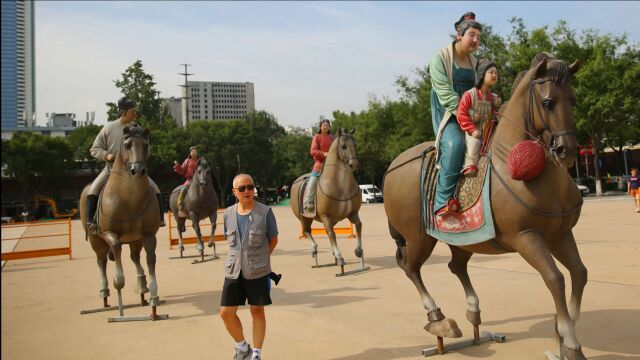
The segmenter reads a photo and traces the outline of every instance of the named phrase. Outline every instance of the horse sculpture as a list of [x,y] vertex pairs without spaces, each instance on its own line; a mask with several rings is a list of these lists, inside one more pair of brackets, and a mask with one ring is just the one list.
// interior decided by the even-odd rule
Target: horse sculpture
[[[514,82],[511,100],[502,106],[497,127],[489,148],[489,162],[491,174],[490,196],[496,234],[494,239],[469,246],[450,246],[452,258],[448,266],[462,283],[468,303],[467,318],[474,326],[474,333],[481,322],[479,302],[467,272],[467,264],[473,253],[491,254],[517,252],[541,274],[554,300],[556,311],[556,335],[560,343],[561,356],[571,360],[585,359],[575,332],[575,322],[579,319],[582,294],[587,281],[587,271],[580,258],[572,230],[579,218],[582,202],[581,195],[567,171],[572,165],[577,153],[572,106],[576,98],[569,80],[579,67],[579,62],[568,65],[545,52],[536,56],[530,69],[522,72]],[[432,252],[438,240],[426,234],[425,224],[421,218],[421,190],[424,185],[420,183],[421,159],[433,142],[420,144],[402,153],[390,164],[384,180],[385,206],[391,235],[397,244],[396,261],[417,288],[427,313],[428,324],[424,329],[438,337],[439,349],[443,337],[460,337],[461,333],[455,321],[445,317],[425,287],[419,270]],[[547,157],[542,174],[528,181],[515,181],[509,175],[507,161],[509,151],[518,143],[529,138],[535,138],[546,146]],[[564,278],[554,262],[554,257],[570,271],[572,286],[571,300],[566,304]]]
[[[97,210],[99,222],[98,234],[87,233],[88,239],[96,255],[101,274],[101,286],[100,295],[103,299],[104,307],[108,307],[107,300],[109,293],[106,271],[107,258],[113,256],[116,264],[116,272],[113,285],[117,289],[120,314],[123,317],[123,309],[121,291],[125,284],[121,258],[122,244],[129,244],[131,251],[131,258],[135,264],[138,276],[136,290],[140,294],[142,303],[145,306],[144,294],[150,292],[150,303],[152,307],[152,314],[149,319],[154,320],[165,319],[168,315],[156,315],[156,306],[160,304],[155,273],[156,255],[156,234],[159,228],[159,217],[157,199],[149,182],[147,167],[148,152],[148,130],[135,125],[123,128],[124,135],[122,145],[117,154],[108,180],[103,189]],[[87,209],[86,198],[90,184],[83,189],[80,200],[80,209],[82,224],[86,232]],[[144,246],[151,285],[148,288],[145,274],[140,262],[140,253]],[[115,321],[126,321],[127,318],[116,318]],[[128,318],[131,320],[141,320],[141,318]]]
[[[330,240],[336,264],[341,267],[340,276],[367,270],[364,266],[364,262],[361,237],[361,231],[362,225],[358,213],[361,206],[361,197],[359,187],[352,173],[357,170],[358,164],[356,153],[356,144],[353,136],[354,130],[350,132],[345,129],[339,129],[337,138],[331,145],[321,174],[319,179],[316,203],[316,213],[314,218],[304,217],[301,213],[301,207],[300,200],[303,196],[300,192],[301,188],[309,174],[299,177],[292,185],[290,193],[290,206],[295,216],[299,219],[305,236],[312,241],[312,249],[311,253],[317,264],[317,244],[311,233],[311,225],[314,220],[322,222]],[[360,258],[361,268],[344,273],[345,262],[337,245],[336,236],[333,226],[346,217],[356,226],[356,237],[357,243],[355,251],[355,255]]]
[[[204,158],[200,158],[191,183],[184,198],[183,206],[191,221],[197,237],[197,250],[199,250],[201,261],[194,261],[194,263],[204,262],[204,245],[199,223],[204,218],[209,217],[211,224],[211,231],[208,246],[213,247],[214,254],[212,259],[217,259],[216,250],[214,239],[216,227],[218,198],[212,184],[210,164]],[[183,239],[183,232],[186,231],[185,225],[186,217],[180,217],[177,207],[177,199],[179,186],[172,193],[170,199],[170,207],[176,221],[179,239],[180,258],[184,250]]]

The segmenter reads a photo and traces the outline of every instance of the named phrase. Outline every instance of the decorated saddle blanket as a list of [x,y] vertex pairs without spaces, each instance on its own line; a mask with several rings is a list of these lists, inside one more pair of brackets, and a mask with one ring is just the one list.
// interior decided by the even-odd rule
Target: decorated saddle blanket
[[451,245],[471,245],[495,238],[495,231],[490,200],[490,170],[488,158],[485,154],[479,159],[477,176],[469,177],[461,176],[457,188],[457,197],[462,211],[441,216],[434,215],[433,208],[438,172],[435,159],[435,154],[431,153],[426,155],[423,165],[423,183],[424,189],[423,193],[428,197],[423,197],[423,219],[427,233],[441,241]]

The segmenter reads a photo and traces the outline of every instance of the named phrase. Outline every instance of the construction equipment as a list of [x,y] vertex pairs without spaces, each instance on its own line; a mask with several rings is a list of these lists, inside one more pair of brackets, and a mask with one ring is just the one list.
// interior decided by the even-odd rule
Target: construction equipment
[[34,199],[35,203],[36,210],[39,206],[39,202],[42,201],[48,203],[51,208],[52,215],[54,219],[72,218],[75,217],[78,212],[78,208],[72,208],[66,213],[62,213],[58,212],[58,208],[56,202],[52,199],[46,196],[42,195],[35,195]]

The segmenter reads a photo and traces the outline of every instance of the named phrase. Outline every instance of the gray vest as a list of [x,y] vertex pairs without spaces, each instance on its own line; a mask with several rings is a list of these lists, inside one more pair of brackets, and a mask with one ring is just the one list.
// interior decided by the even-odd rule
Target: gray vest
[[259,278],[267,275],[271,272],[269,246],[269,240],[267,236],[266,216],[271,208],[256,201],[253,210],[250,214],[250,219],[247,233],[241,238],[238,230],[237,215],[237,203],[225,209],[224,216],[224,221],[226,225],[226,231],[225,235],[229,246],[229,253],[228,258],[224,265],[226,278],[237,279],[241,271],[244,278],[249,280]]

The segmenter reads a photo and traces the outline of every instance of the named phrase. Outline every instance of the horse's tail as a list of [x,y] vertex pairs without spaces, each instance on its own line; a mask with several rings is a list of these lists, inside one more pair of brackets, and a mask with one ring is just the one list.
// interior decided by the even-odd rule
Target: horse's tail
[[406,264],[407,260],[405,255],[407,246],[406,239],[394,228],[390,222],[388,222],[389,231],[392,238],[395,240],[397,248],[396,253],[396,260],[399,267],[406,271]]

